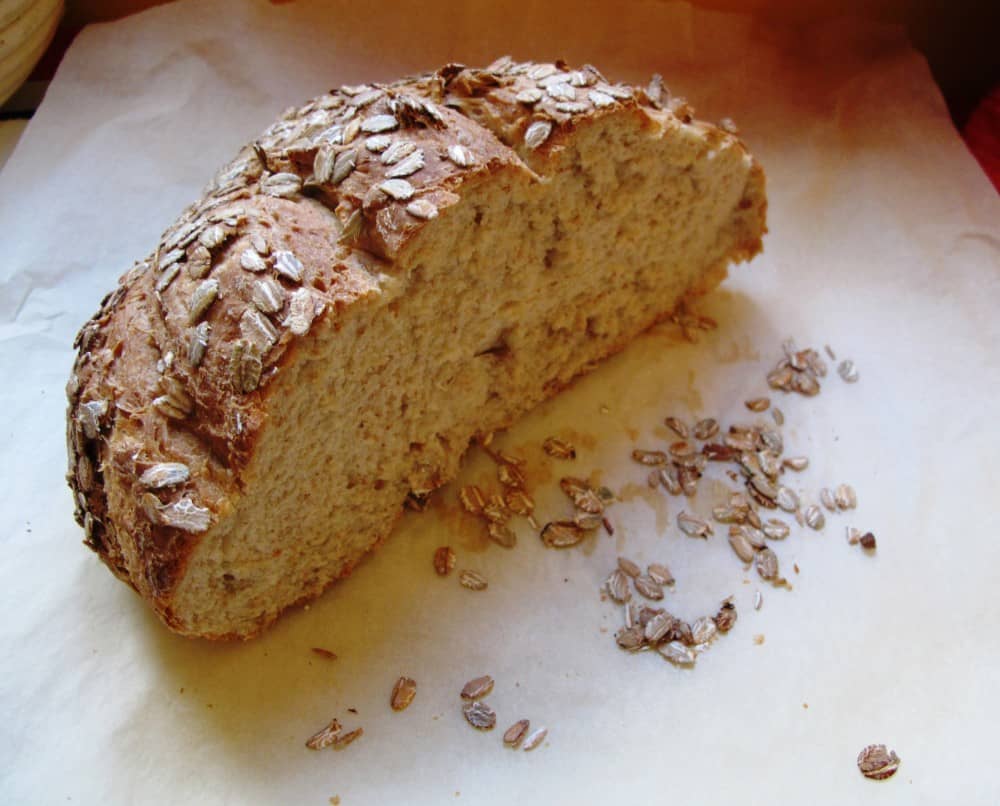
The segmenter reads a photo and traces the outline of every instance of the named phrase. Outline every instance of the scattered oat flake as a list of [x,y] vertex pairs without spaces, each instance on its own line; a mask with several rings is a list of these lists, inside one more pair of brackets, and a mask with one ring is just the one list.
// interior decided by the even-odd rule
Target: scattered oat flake
[[766,397],[748,399],[745,403],[746,408],[754,412],[762,412],[766,410],[770,407],[770,400]]
[[396,681],[391,694],[390,703],[392,710],[397,711],[405,710],[411,703],[415,696],[417,688],[416,682],[411,678],[402,676]]
[[488,583],[486,578],[476,571],[468,570],[464,570],[460,572],[459,581],[462,586],[474,591],[482,591],[488,588]]
[[504,744],[512,748],[517,748],[520,744],[529,730],[530,724],[528,719],[523,719],[516,722],[507,729],[503,735],[503,740]]
[[694,651],[679,641],[673,641],[657,646],[656,650],[664,659],[676,665],[683,666],[693,666],[696,658]]
[[631,593],[628,582],[628,577],[620,568],[616,568],[609,576],[605,583],[605,587],[610,597],[619,604],[627,602],[631,597]]
[[543,443],[543,449],[545,453],[554,458],[571,460],[576,458],[576,452],[574,447],[569,443],[554,437],[549,437]]
[[363,734],[363,728],[359,727],[345,734],[342,734],[334,738],[333,743],[334,750],[340,750],[352,743]]
[[837,507],[842,510],[852,509],[857,506],[857,497],[853,488],[848,484],[840,484],[836,489],[834,497]]
[[874,780],[884,780],[895,774],[901,762],[895,751],[891,751],[883,744],[869,745],[862,749],[857,758],[857,764],[860,771],[865,777]]
[[325,748],[333,744],[341,732],[342,726],[336,718],[333,718],[327,725],[308,739],[305,744],[310,749],[317,750]]
[[463,714],[470,725],[480,730],[490,730],[496,725],[496,714],[487,704],[477,701],[466,704],[463,708]]
[[818,506],[812,505],[805,510],[804,516],[806,524],[811,528],[815,530],[821,530],[825,525],[825,516]]
[[541,726],[524,739],[523,746],[523,751],[530,751],[536,748],[546,739],[548,732],[547,728]]
[[576,545],[581,542],[587,531],[571,521],[557,521],[546,524],[541,533],[541,538],[546,546],[553,548],[568,548]]
[[845,382],[852,383],[856,382],[859,378],[859,373],[853,361],[849,360],[845,360],[839,363],[837,370],[840,376]]
[[674,584],[675,580],[669,568],[665,565],[657,563],[652,563],[647,568],[647,574],[654,582],[662,586],[670,585]]
[[441,576],[447,576],[454,567],[456,560],[455,552],[448,546],[442,546],[435,551],[433,563],[436,573]]
[[314,654],[329,660],[336,660],[338,656],[333,652],[327,649],[319,647],[312,647],[311,650]]
[[474,701],[486,696],[491,692],[494,686],[494,680],[489,674],[471,679],[466,683],[461,691],[460,695],[464,700]]
[[824,349],[831,361],[836,361],[836,356],[832,348],[828,344],[824,346]]
[[670,416],[665,419],[665,424],[672,430],[682,439],[688,439],[689,435],[689,430],[686,424],[684,423],[676,417]]
[[640,575],[633,580],[636,591],[646,598],[653,600],[661,600],[664,596],[661,586],[654,581],[649,575]]
[[775,406],[771,408],[771,414],[774,421],[776,425],[780,426],[784,424],[785,418],[783,413],[781,409]]
[[756,590],[754,598],[754,609],[759,611],[761,609],[763,601],[763,596],[760,590]]
[[638,577],[641,573],[640,567],[633,561],[620,555],[617,560],[618,566],[624,573],[633,578]]
[[467,512],[477,515],[481,513],[485,504],[485,499],[481,490],[476,485],[469,485],[461,488],[459,492],[460,503]]

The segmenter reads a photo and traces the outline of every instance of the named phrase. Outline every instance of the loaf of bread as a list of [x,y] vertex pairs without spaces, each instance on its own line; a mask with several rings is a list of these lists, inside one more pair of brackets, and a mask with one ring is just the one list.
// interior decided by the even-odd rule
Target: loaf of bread
[[408,497],[422,498],[455,476],[469,441],[506,426],[693,296],[716,287],[733,261],[747,260],[761,249],[766,207],[763,172],[733,131],[701,122],[655,78],[643,89],[610,82],[592,67],[516,62],[504,57],[483,70],[455,65],[389,85],[345,86],[289,111],[218,173],[204,194],[165,232],[152,255],[129,270],[77,337],[78,355],[68,387],[69,480],[86,543],[178,633],[211,638],[253,637],[290,606],[313,599],[388,536]]

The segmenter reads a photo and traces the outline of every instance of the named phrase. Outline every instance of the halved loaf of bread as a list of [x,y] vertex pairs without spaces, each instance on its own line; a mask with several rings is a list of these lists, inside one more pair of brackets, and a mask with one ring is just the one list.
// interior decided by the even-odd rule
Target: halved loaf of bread
[[423,496],[453,477],[471,439],[503,427],[675,309],[681,299],[716,287],[730,264],[760,251],[766,208],[763,172],[731,130],[692,120],[688,107],[654,82],[644,90],[609,82],[595,68],[501,60],[482,70],[454,66],[394,84],[343,87],[288,112],[218,174],[206,192],[163,236],[154,254],[127,273],[78,336],[79,355],[68,387],[70,478],[87,544],[144,597],[173,631],[212,638],[252,637],[288,607],[315,597],[387,537],[408,496]]

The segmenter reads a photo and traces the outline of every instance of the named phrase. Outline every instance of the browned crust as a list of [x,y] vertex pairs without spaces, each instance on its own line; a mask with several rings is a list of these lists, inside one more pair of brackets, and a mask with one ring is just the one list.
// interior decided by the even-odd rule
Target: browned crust
[[[171,608],[173,594],[197,545],[204,527],[225,515],[241,492],[245,469],[267,417],[270,379],[311,342],[294,313],[307,309],[336,328],[339,316],[391,291],[396,258],[425,223],[409,203],[419,201],[440,210],[459,201],[465,188],[506,171],[543,173],[578,125],[605,115],[633,114],[649,125],[698,126],[708,145],[730,136],[716,127],[693,121],[687,104],[660,94],[656,83],[644,90],[609,83],[594,69],[501,60],[482,71],[449,64],[439,71],[385,86],[344,87],[289,111],[218,173],[207,191],[163,235],[153,254],[126,273],[77,336],[78,354],[67,390],[69,481],[86,542],[117,576],[133,586],[173,630],[185,630]],[[766,210],[762,170],[755,164],[737,220],[742,232],[739,248],[690,291],[699,294],[722,282],[729,260],[747,260],[760,250]],[[423,167],[403,179],[414,193],[400,201],[380,188],[403,160],[386,165],[370,130],[391,118],[396,122],[391,141],[408,140],[423,153]],[[145,471],[161,462],[181,462],[191,470],[187,480],[155,491],[137,483]],[[255,284],[268,276],[284,297],[277,311],[255,307]],[[218,297],[192,322],[192,299],[205,281],[217,283]],[[243,255],[262,236],[270,249],[261,272],[243,267]],[[301,279],[290,280],[276,269],[277,252],[292,251],[301,265]],[[195,323],[210,330],[207,348],[198,364],[190,353]],[[239,342],[251,354],[249,374],[233,375],[234,347]],[[267,192],[284,173],[301,189],[274,197]],[[195,521],[177,519],[175,509],[183,498],[192,502]],[[353,152],[354,169],[338,182],[336,163]],[[267,318],[269,334],[261,337],[258,318]],[[608,347],[607,355],[622,349],[624,341]],[[256,352],[260,360],[259,382],[254,376]],[[306,592],[303,603],[321,593]],[[316,155],[332,157],[324,166]]]

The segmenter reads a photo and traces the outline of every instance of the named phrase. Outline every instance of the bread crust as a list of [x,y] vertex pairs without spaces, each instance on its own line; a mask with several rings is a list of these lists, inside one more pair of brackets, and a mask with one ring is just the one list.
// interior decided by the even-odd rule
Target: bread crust
[[[685,103],[667,100],[655,84],[644,90],[609,82],[591,66],[574,71],[564,64],[517,63],[505,58],[481,70],[455,65],[388,85],[345,86],[287,112],[217,174],[203,195],[162,236],[154,252],[126,273],[73,343],[78,353],[67,389],[69,482],[86,542],[116,575],[138,591],[171,629],[185,630],[173,609],[173,596],[200,539],[232,509],[246,483],[243,475],[267,422],[273,378],[305,349],[318,322],[335,329],[340,318],[398,294],[397,260],[423,227],[476,183],[495,181],[507,171],[538,180],[577,128],[606,115],[629,115],[646,125],[691,130],[710,144],[733,136],[712,125],[692,121]],[[729,259],[748,259],[760,251],[766,207],[761,168],[755,164],[746,197],[746,236]],[[709,271],[695,294],[712,288],[726,275],[725,263]]]

